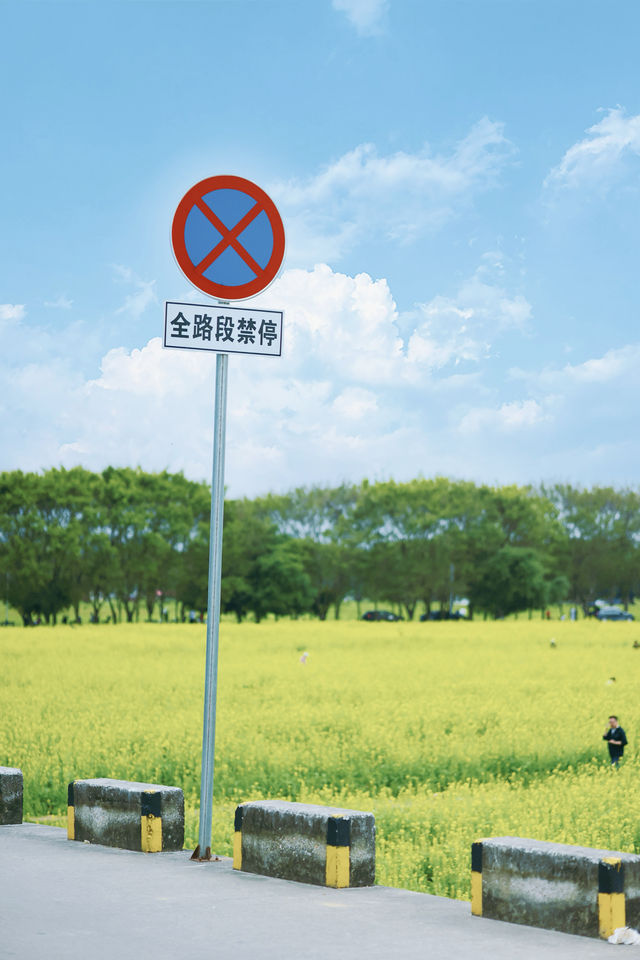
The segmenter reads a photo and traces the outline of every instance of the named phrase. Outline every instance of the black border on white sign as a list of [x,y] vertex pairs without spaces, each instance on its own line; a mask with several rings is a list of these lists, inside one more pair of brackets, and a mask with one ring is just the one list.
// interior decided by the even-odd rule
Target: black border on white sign
[[222,309],[235,312],[240,312],[245,315],[251,312],[251,307],[230,305],[214,302],[207,304],[200,304],[192,302],[172,301],[165,301],[165,310],[163,340],[163,347],[171,349],[180,349],[198,352],[208,352],[240,355],[270,357],[282,357],[282,343],[284,326],[283,321],[283,311],[279,311],[260,308],[255,307],[255,313],[272,315],[279,318],[280,329],[279,344],[279,353],[269,353],[261,351],[238,350],[223,346],[188,346],[171,342],[167,343],[168,306],[180,306],[205,310]]

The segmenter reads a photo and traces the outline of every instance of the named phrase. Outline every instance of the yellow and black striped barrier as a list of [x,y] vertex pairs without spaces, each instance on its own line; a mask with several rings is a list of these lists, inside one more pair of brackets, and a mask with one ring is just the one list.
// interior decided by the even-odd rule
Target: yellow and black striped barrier
[[176,787],[106,779],[75,780],[68,785],[67,834],[70,839],[150,853],[182,849],[184,844],[184,803],[182,790]]
[[160,852],[163,848],[163,840],[162,793],[157,791],[143,791],[141,798],[141,851],[146,852]]
[[326,886],[340,888],[349,887],[350,872],[351,821],[347,818],[335,817],[329,817],[327,826],[326,867]]
[[526,924],[586,936],[608,938],[617,929],[629,925],[637,928],[640,924],[640,855],[610,852],[577,846],[556,844],[514,837],[500,837],[475,841],[471,849],[471,911],[474,916]]
[[371,813],[280,801],[254,801],[239,805],[235,810],[233,849],[233,868],[238,870],[337,888],[372,885],[375,881],[375,819]]
[[68,783],[67,826],[67,836],[69,840],[75,840],[75,809],[74,786],[74,782]]
[[482,840],[472,843],[471,860],[471,910],[473,915],[482,917]]
[[234,818],[233,856],[233,869],[242,870],[242,826],[244,807],[240,805],[236,807]]
[[598,866],[598,904],[599,932],[600,936],[606,939],[618,928],[626,926],[625,881],[625,871],[623,861],[618,857],[608,857],[602,859]]

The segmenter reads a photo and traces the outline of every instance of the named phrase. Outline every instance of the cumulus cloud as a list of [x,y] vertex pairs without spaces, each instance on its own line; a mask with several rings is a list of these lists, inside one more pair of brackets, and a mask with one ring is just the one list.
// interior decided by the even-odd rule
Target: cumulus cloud
[[434,154],[427,144],[417,153],[398,152],[390,155],[380,155],[374,144],[361,144],[341,157],[312,178],[271,184],[269,191],[287,217],[288,249],[295,252],[296,263],[334,262],[373,233],[396,242],[410,243],[427,231],[435,229],[458,214],[475,194],[494,185],[513,151],[512,145],[505,136],[503,124],[482,118],[448,154]]
[[586,136],[568,149],[559,163],[550,172],[543,183],[546,188],[563,189],[573,189],[589,185],[607,185],[612,177],[620,168],[626,158],[640,156],[640,115],[628,116],[620,106],[609,110],[600,121],[587,129]]
[[[624,346],[609,349],[599,356],[589,357],[578,363],[567,363],[557,366],[549,365],[541,370],[527,371],[517,368],[508,372],[512,386],[517,383],[527,399],[521,403],[523,417],[529,416],[533,428],[543,424],[543,429],[528,430],[528,452],[539,462],[538,476],[568,479],[583,483],[636,483],[640,464],[636,441],[636,411],[640,402],[640,384],[637,373],[640,362],[640,343],[631,343]],[[478,436],[490,437],[490,418],[478,414]]]
[[472,409],[463,416],[459,424],[459,431],[463,434],[475,433],[496,430],[504,432],[514,432],[533,427],[552,418],[536,400],[530,400],[508,402],[502,404],[497,408],[484,407]]
[[44,301],[44,306],[48,308],[68,310],[72,308],[73,302],[72,300],[63,295],[59,295],[55,300],[49,301]]
[[[298,269],[286,271],[269,292],[268,302],[276,300],[283,307],[285,315],[285,330],[283,339],[286,367],[293,367],[296,376],[309,379],[343,377],[362,384],[392,383],[403,377],[403,370],[406,365],[403,342],[399,334],[397,309],[386,280],[374,280],[365,273],[353,277],[333,271],[326,265],[318,265],[311,271]],[[258,297],[258,303],[267,303],[266,299]]]
[[531,305],[522,294],[509,295],[506,289],[489,276],[487,265],[483,264],[453,297],[437,296],[427,303],[420,305],[417,317],[418,323],[408,342],[408,359],[417,364],[424,364],[433,369],[439,369],[451,363],[457,365],[465,361],[476,362],[491,355],[492,345],[504,332],[514,330],[524,333],[528,332],[532,311]]
[[114,264],[113,269],[116,280],[133,287],[132,291],[126,295],[124,303],[116,310],[116,314],[127,314],[136,319],[140,318],[149,305],[158,302],[154,288],[156,281],[145,281],[139,278],[130,267],[118,264]]
[[12,321],[19,322],[26,316],[26,308],[24,304],[0,304],[0,320],[5,321]]
[[377,396],[372,391],[356,387],[349,387],[344,390],[333,400],[332,407],[334,413],[339,417],[351,420],[360,420],[364,417],[375,413],[378,408]]
[[517,368],[511,371],[511,378],[526,381],[532,389],[545,391],[552,390],[560,392],[572,390],[581,385],[588,387],[592,386],[635,381],[640,364],[640,344],[632,343],[619,348],[612,348],[599,357],[590,358],[578,364],[566,364],[560,368],[548,367],[539,372],[529,373]]
[[634,344],[621,348],[609,350],[601,357],[589,359],[580,364],[574,365],[567,365],[563,372],[568,377],[578,382],[589,383],[609,383],[622,377],[637,376],[640,359],[640,345]]
[[335,10],[345,14],[360,35],[365,36],[375,35],[380,32],[384,18],[389,6],[388,0],[332,0],[332,5]]
[[[267,297],[285,310],[283,357],[230,357],[227,446],[227,481],[231,495],[253,494],[270,489],[285,489],[300,483],[332,482],[350,478],[413,475],[438,469],[456,473],[457,455],[451,441],[457,421],[487,394],[479,371],[484,349],[469,348],[466,342],[489,344],[505,330],[519,327],[531,310],[492,281],[483,267],[450,298],[439,297],[415,310],[412,334],[401,335],[397,308],[387,282],[362,274],[350,277],[321,264],[311,271],[287,270],[274,284]],[[7,360],[0,357],[0,375],[11,387],[4,397],[3,419],[15,425],[14,435],[0,454],[2,467],[30,469],[59,464],[99,469],[108,464],[140,464],[147,469],[182,469],[189,477],[210,477],[215,362],[210,355],[164,350],[158,337],[137,349],[113,348],[103,356],[99,374],[86,379],[73,369],[67,354],[55,355],[55,342],[28,367],[2,368]],[[418,332],[424,345],[428,333],[431,351],[415,347]],[[15,340],[15,361],[20,357],[21,344]]]
[[[485,382],[486,356],[494,353],[503,337],[529,335],[532,307],[520,294],[509,292],[501,259],[491,254],[455,293],[437,295],[401,319],[388,283],[365,275],[349,276],[320,265],[311,271],[289,269],[275,282],[264,305],[281,304],[286,315],[282,358],[230,357],[226,475],[230,496],[251,495],[307,483],[330,483],[367,476],[373,479],[440,473],[495,482],[561,478],[610,483],[613,456],[616,482],[634,482],[640,465],[635,442],[640,343],[614,348],[593,357],[532,372],[512,370],[508,380]],[[139,464],[149,470],[181,470],[193,478],[210,478],[215,365],[210,355],[164,350],[158,337],[132,350],[117,346],[104,354],[99,371],[86,378],[73,364],[71,345],[81,337],[76,324],[57,327],[54,337],[34,325],[12,323],[0,354],[0,406],[5,442],[0,450],[0,469],[37,469],[58,464],[100,469],[109,464]]]

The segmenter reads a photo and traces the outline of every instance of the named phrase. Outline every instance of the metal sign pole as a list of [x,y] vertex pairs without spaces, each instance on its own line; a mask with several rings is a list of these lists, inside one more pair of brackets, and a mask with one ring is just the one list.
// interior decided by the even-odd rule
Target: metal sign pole
[[199,831],[199,848],[194,855],[204,859],[211,859],[212,812],[215,750],[215,733],[220,607],[224,496],[224,474],[228,354],[218,354],[216,360],[216,378],[210,530],[205,684]]
[[[211,297],[216,298],[225,315],[212,317],[212,304],[198,305],[191,302],[165,302],[164,347],[170,348],[213,351],[217,353],[215,415],[210,537],[206,660],[199,830],[199,843],[191,859],[210,859],[214,772],[216,707],[224,497],[224,470],[228,353],[216,352],[227,344],[229,353],[281,356],[283,312],[229,307],[229,301],[245,301],[263,291],[276,278],[284,257],[285,235],[282,219],[272,199],[256,183],[237,176],[219,175],[203,179],[189,189],[179,202],[172,222],[171,243],[178,265],[191,284]],[[232,257],[239,257],[251,266],[255,279],[247,281],[244,270],[240,282]],[[207,279],[208,265],[215,265],[216,280]],[[258,230],[246,230],[257,217],[261,225]],[[215,343],[211,338],[215,322]]]

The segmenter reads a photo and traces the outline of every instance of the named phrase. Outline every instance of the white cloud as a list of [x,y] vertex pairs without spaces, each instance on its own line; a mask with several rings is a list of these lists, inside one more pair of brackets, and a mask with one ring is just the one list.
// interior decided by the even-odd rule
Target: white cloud
[[[512,297],[481,268],[454,296],[436,298],[414,313],[416,328],[424,336],[425,314],[429,319],[434,356],[412,354],[416,329],[402,339],[396,307],[386,281],[335,273],[325,266],[311,271],[286,271],[271,291],[285,308],[285,337],[283,358],[230,357],[226,477],[231,497],[287,488],[304,483],[330,483],[367,476],[378,479],[440,473],[496,482],[562,478],[586,482],[633,482],[640,467],[635,437],[635,414],[640,398],[640,343],[613,349],[596,358],[528,374],[515,370],[507,383],[485,385],[483,351],[467,347],[459,328],[477,323],[490,341],[520,327],[531,307],[514,308]],[[190,477],[210,479],[215,361],[210,356],[163,349],[157,337],[138,349],[115,348],[104,354],[99,375],[87,380],[71,365],[69,345],[79,334],[61,329],[42,352],[30,353],[29,346],[40,341],[38,328],[15,326],[9,341],[14,353],[0,353],[0,415],[5,426],[0,468],[33,470],[59,464],[100,469],[109,464],[140,464],[146,469],[182,469]],[[469,336],[474,345],[485,343],[476,332]],[[513,396],[516,381],[524,395]]]
[[640,156],[640,115],[627,116],[622,108],[617,107],[608,111],[601,121],[586,130],[587,136],[573,145],[567,150],[559,164],[552,169],[545,180],[544,186],[548,188],[565,188],[570,189],[590,185],[602,184],[606,186],[612,176],[619,168],[625,158],[631,156]]
[[[317,265],[313,271],[287,270],[268,293],[268,300],[281,304],[285,314],[284,353],[286,366],[294,367],[296,376],[312,379],[338,376],[363,384],[391,383],[402,377],[406,362],[403,353],[403,343],[397,327],[397,310],[386,280],[373,281],[366,273],[353,277],[334,272],[327,265]],[[264,294],[258,301],[267,304]]]
[[409,243],[430,230],[435,229],[458,214],[476,193],[493,186],[514,149],[504,135],[503,124],[482,118],[448,155],[433,154],[427,144],[420,152],[413,154],[400,152],[382,157],[373,144],[363,144],[344,155],[313,178],[272,184],[269,190],[286,217],[289,259],[303,265],[321,261],[334,262],[374,232],[396,242]]
[[[424,342],[427,324],[436,363],[401,334],[397,309],[387,282],[363,274],[352,277],[319,265],[313,271],[287,270],[261,299],[284,308],[285,330],[282,358],[230,357],[227,445],[227,483],[233,496],[309,483],[426,472],[453,469],[451,411],[468,411],[487,395],[478,367],[483,351],[468,349],[460,326],[468,327],[473,343],[479,342],[478,328],[489,343],[531,308],[516,309],[503,286],[492,284],[484,266],[451,298],[437,298],[415,311],[414,322]],[[64,329],[55,332],[63,346],[56,356],[56,338],[26,367],[20,365],[25,345],[38,332],[33,329],[13,341],[12,369],[6,356],[0,358],[0,378],[8,384],[2,417],[12,427],[0,454],[0,467],[31,469],[60,464],[100,469],[109,464],[141,464],[145,469],[182,469],[189,477],[210,478],[215,363],[212,356],[163,349],[159,337],[136,349],[112,348],[103,357],[99,375],[84,379],[71,365]]]
[[138,279],[134,272],[131,268],[121,264],[113,264],[112,267],[114,275],[123,282],[132,283]]
[[333,400],[332,408],[337,416],[351,420],[360,420],[367,415],[374,414],[378,408],[376,396],[372,391],[356,387],[348,387]]
[[459,424],[459,431],[463,434],[483,432],[487,430],[496,430],[504,432],[514,432],[528,429],[551,419],[549,415],[536,400],[529,400],[509,402],[504,403],[497,408],[491,408],[485,407],[472,409],[463,416]]
[[0,304],[0,321],[13,321],[20,322],[26,316],[26,309],[24,304]]
[[334,9],[345,14],[361,36],[370,36],[380,32],[383,20],[389,6],[388,0],[331,0]]
[[573,390],[578,386],[618,383],[635,381],[640,367],[640,344],[636,343],[608,350],[600,357],[590,358],[578,364],[566,364],[561,369],[548,367],[539,372],[529,373],[516,368],[510,372],[512,379],[527,381],[532,389],[553,390],[561,392]]
[[151,304],[158,302],[154,288],[156,281],[143,281],[128,267],[114,263],[113,270],[117,280],[134,287],[134,291],[126,295],[123,305],[116,310],[115,314],[128,314],[137,320]]
[[569,377],[577,381],[588,383],[608,383],[626,376],[637,377],[640,361],[640,345],[635,344],[618,349],[609,350],[602,357],[590,359],[578,365],[568,365],[563,372]]
[[[530,430],[526,453],[538,464],[535,476],[566,479],[581,483],[636,484],[640,466],[639,449],[635,439],[637,433],[636,412],[640,403],[640,342],[606,350],[602,355],[588,358],[580,362],[534,371],[512,369],[509,374],[510,381],[519,383],[528,395],[528,409],[522,404],[522,417],[530,417],[532,427],[544,422],[541,430]],[[490,424],[491,417],[477,416],[477,437],[485,444],[496,424]],[[517,455],[522,459],[523,453],[520,448]],[[475,416],[471,411],[471,426]]]
[[61,295],[52,301],[44,301],[44,306],[50,308],[67,310],[71,308],[73,304],[72,300],[63,295]]
[[408,359],[416,364],[422,363],[433,369],[439,369],[451,363],[458,364],[467,361],[476,363],[491,355],[493,342],[506,331],[515,330],[521,333],[528,332],[532,313],[531,306],[523,295],[510,296],[491,276],[485,263],[460,289],[454,297],[437,296],[419,308],[420,321],[408,342]]

